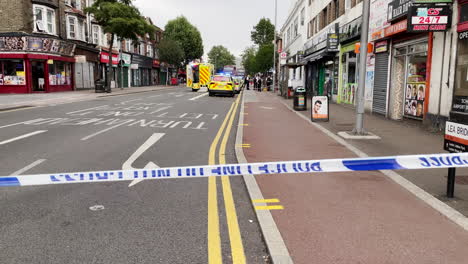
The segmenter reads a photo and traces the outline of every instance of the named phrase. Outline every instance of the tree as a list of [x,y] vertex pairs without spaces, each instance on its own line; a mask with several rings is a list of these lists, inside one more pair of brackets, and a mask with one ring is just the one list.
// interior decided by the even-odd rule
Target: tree
[[[139,36],[144,36],[148,33],[152,38],[156,29],[154,26],[149,24],[141,14],[138,9],[131,4],[132,0],[96,0],[93,5],[85,9],[85,12],[92,14],[97,22],[102,26],[104,32],[109,33],[111,36],[109,44],[109,69],[112,67],[112,46],[115,38],[117,37],[121,39],[132,39],[133,41],[137,41]],[[106,72],[107,90],[110,91],[110,85],[109,70]]]
[[258,72],[257,69],[256,58],[257,50],[255,46],[251,46],[253,47],[247,47],[244,51],[242,55],[242,63],[246,72],[246,74],[252,75]]
[[255,58],[257,68],[255,69],[259,72],[266,72],[270,70],[273,66],[273,57],[274,45],[272,44],[266,44],[268,45],[264,45],[260,46]]
[[215,65],[215,69],[220,70],[218,69],[223,69],[223,67],[227,65],[231,65],[235,64],[235,56],[230,53],[228,49],[221,45],[217,46],[213,46],[209,53],[208,54],[209,62]]
[[254,29],[251,33],[251,40],[256,44],[260,46],[270,44],[274,41],[275,28],[274,26],[268,18],[262,18],[254,28]]
[[202,57],[204,52],[203,42],[199,30],[188,21],[184,16],[181,16],[166,23],[164,35],[169,38],[179,43],[185,55],[185,62],[186,64],[193,60],[198,59]]
[[179,43],[173,40],[166,37],[164,37],[161,41],[158,48],[160,60],[166,62],[170,64],[176,65],[180,68],[184,62],[185,58],[185,55],[183,50]]

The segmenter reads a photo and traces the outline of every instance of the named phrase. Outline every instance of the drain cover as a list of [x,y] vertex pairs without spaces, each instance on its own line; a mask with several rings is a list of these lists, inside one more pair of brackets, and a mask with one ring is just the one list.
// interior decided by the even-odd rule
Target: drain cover
[[106,208],[102,205],[95,205],[88,208],[92,211],[98,211],[103,210]]

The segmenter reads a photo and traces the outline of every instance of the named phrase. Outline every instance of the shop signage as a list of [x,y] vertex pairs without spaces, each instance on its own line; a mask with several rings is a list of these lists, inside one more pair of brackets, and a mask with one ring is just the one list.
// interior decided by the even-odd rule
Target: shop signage
[[[334,40],[330,41],[328,41],[329,36],[336,36],[336,40],[338,41],[337,31],[338,27],[338,23],[334,23],[336,24],[331,24],[325,28],[322,32],[313,38],[304,45],[304,51],[305,49],[304,55],[308,55],[317,51],[327,48],[327,44],[331,44]],[[338,49],[334,50],[330,49],[329,51],[335,51]],[[334,47],[329,47],[332,48]]]
[[138,64],[139,66],[139,68],[152,68],[153,66],[153,59],[149,57],[138,55],[133,55],[132,58],[132,64]]
[[[109,53],[105,52],[101,52],[100,57],[100,62],[103,63],[109,63]],[[118,65],[119,63],[119,56],[116,54],[112,54],[112,64],[114,65]]]
[[417,4],[422,3],[452,3],[452,0],[413,0],[413,3],[419,3]]
[[350,22],[344,25],[345,26],[340,27],[340,42],[342,43],[344,42],[353,40],[359,37],[361,32],[362,17],[360,17]]
[[455,153],[467,152],[468,148],[467,149],[468,141],[468,125],[457,123],[447,121],[446,124],[444,142],[444,150],[446,150]]
[[312,99],[312,113],[311,117],[313,122],[320,121],[329,121],[329,110],[328,97],[326,96],[313,96]]
[[29,51],[49,53],[57,54],[67,56],[73,56],[75,49],[76,45],[71,43],[55,39],[48,38],[30,37],[0,37],[0,51]]
[[468,39],[468,31],[463,32],[459,33],[459,38],[460,40],[464,40]]
[[406,31],[407,27],[407,23],[406,19],[395,24],[393,24],[389,26],[384,29],[384,37],[386,37],[402,32]]
[[126,53],[121,53],[120,55],[120,59],[123,63],[124,68],[125,67],[129,67],[131,63],[131,55]]
[[373,41],[384,37],[383,33],[384,33],[383,29],[391,24],[387,20],[387,16],[388,4],[392,1],[388,0],[375,0],[371,2],[371,7],[372,12],[370,12],[369,17],[369,41]]
[[461,112],[468,113],[468,96],[454,96],[453,98],[452,111],[457,112]]
[[383,53],[388,51],[388,40],[383,40],[385,41],[380,41],[375,43],[375,53]]
[[408,32],[422,32],[439,31],[443,31],[447,30],[450,26],[451,20],[451,9],[449,5],[444,6],[428,5],[419,5],[410,7],[409,14],[407,21]]
[[160,67],[160,61],[158,60],[153,60],[153,67],[158,68]]
[[327,51],[332,52],[337,52],[338,50],[338,35],[333,33],[332,34],[328,34],[327,43]]
[[388,6],[387,15],[387,20],[390,22],[405,16],[408,14],[409,8],[412,4],[412,0],[395,0],[391,2],[390,2]]

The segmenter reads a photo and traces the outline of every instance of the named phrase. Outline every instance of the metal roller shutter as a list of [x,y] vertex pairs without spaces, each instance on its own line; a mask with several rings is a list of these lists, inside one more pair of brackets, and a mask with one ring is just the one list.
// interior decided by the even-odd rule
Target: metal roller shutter
[[387,109],[387,87],[388,67],[389,53],[379,53],[375,55],[375,76],[374,83],[373,96],[372,111],[375,113],[386,115]]

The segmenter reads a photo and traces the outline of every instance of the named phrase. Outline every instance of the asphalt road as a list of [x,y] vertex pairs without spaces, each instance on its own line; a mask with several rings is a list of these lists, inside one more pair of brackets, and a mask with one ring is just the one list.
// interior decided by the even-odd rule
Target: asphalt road
[[[247,263],[264,263],[267,253],[255,215],[242,178],[233,176],[230,180],[236,218],[229,206],[228,192],[221,184],[221,179],[216,179],[214,189],[209,189],[209,179],[148,180],[129,186],[131,182],[0,188],[0,263],[208,263],[209,255],[212,264],[222,259],[223,263],[233,263],[233,251],[245,257]],[[237,163],[234,152],[234,141],[237,125],[237,111],[233,117],[231,130],[219,131],[224,121],[229,124],[228,114],[238,98],[202,96],[203,92],[193,93],[184,87],[167,90],[103,98],[102,99],[0,113],[0,175],[48,173],[195,165],[207,165],[210,148],[216,164],[224,155],[227,163]],[[240,229],[241,244],[235,244],[235,231]],[[224,154],[222,139],[226,132],[228,139]],[[209,216],[218,217],[219,221],[208,221]],[[218,133],[222,137],[216,143]]]

